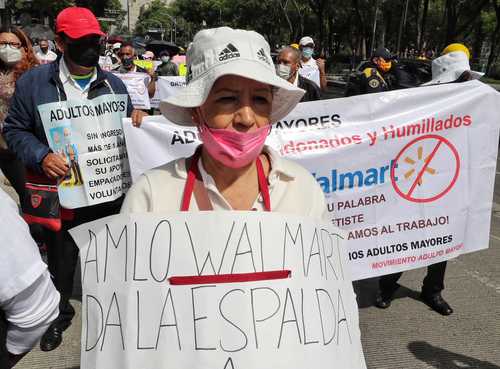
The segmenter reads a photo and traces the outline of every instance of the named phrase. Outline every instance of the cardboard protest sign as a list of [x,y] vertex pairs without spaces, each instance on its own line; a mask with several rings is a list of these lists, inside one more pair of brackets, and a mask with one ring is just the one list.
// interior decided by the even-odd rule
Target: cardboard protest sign
[[99,56],[99,58],[98,63],[101,68],[106,71],[111,71],[113,66],[113,63],[110,56],[106,55],[107,56]]
[[81,369],[113,369],[140,368],[173,369],[237,368],[244,369],[294,369],[313,368],[366,369],[361,345],[357,306],[347,265],[347,253],[343,243],[344,233],[328,224],[318,224],[311,219],[276,213],[252,212],[182,212],[169,214],[132,214],[109,217],[70,230],[79,248],[82,268],[82,338]]
[[122,118],[127,116],[127,95],[111,94],[91,99],[62,101],[40,105],[38,108],[48,142],[52,152],[64,155],[70,167],[69,171],[59,184],[58,191],[61,205],[70,209],[92,205],[110,201],[120,197],[130,186],[131,180],[127,154],[122,126]]
[[134,72],[129,73],[114,73],[114,75],[121,79],[124,83],[130,96],[134,108],[147,110],[151,108],[148,90],[147,87],[152,77],[144,73]]
[[[488,247],[491,208],[498,146],[500,103],[498,92],[476,80],[465,83],[434,86],[299,104],[290,115],[274,125],[267,142],[284,157],[298,162],[309,170],[324,191],[332,224],[348,231],[347,245],[354,278],[359,279],[422,267]],[[130,124],[124,125],[131,158],[131,166],[134,179],[146,170],[183,156],[190,155],[199,143],[196,139],[196,128],[177,126],[157,116],[145,121],[140,130],[130,129]]]
[[161,100],[163,100],[176,93],[177,89],[178,89],[186,85],[186,81],[185,77],[173,76],[160,76],[156,82],[156,89],[154,97],[151,100],[151,107],[158,108]]

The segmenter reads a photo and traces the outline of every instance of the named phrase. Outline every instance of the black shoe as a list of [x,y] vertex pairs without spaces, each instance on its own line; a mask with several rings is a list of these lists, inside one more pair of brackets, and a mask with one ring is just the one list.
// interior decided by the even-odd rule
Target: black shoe
[[399,283],[396,287],[389,291],[381,290],[378,291],[375,301],[375,306],[382,309],[387,309],[391,304],[393,297],[395,293],[399,287]]
[[48,327],[48,329],[42,337],[40,343],[40,349],[45,352],[54,350],[60,345],[62,341],[62,337],[63,329],[55,325]]
[[453,309],[450,306],[443,298],[440,293],[433,294],[429,294],[421,293],[421,297],[424,302],[432,309],[442,315],[445,316],[451,315],[453,313]]

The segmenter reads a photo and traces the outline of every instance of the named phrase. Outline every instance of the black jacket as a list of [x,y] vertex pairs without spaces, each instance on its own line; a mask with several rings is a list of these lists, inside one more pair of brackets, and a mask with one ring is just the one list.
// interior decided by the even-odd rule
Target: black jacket
[[300,102],[304,102],[320,100],[321,98],[321,92],[319,88],[316,84],[316,83],[310,80],[299,75],[298,78],[298,87],[306,91],[302,98]]

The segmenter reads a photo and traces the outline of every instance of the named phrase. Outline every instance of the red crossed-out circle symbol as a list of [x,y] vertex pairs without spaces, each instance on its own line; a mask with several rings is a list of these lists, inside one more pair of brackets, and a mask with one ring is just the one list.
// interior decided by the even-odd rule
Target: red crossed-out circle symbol
[[[396,192],[403,198],[411,202],[422,203],[432,202],[437,200],[447,194],[454,186],[458,178],[460,170],[460,158],[457,150],[450,141],[441,136],[429,134],[419,137],[413,140],[404,146],[393,161],[390,174],[392,185]],[[449,175],[441,176],[436,176],[439,171],[432,167],[438,153],[446,158],[448,165],[446,169]],[[418,192],[427,192],[420,196],[415,194],[416,189],[423,184],[425,179],[428,190]],[[396,176],[396,169],[404,166],[407,165],[407,171],[400,176]],[[424,157],[424,147],[428,148],[428,155]],[[417,158],[412,156],[417,151]],[[439,178],[439,185],[434,178]],[[403,183],[409,185],[404,189]],[[435,188],[431,188],[436,184]]]

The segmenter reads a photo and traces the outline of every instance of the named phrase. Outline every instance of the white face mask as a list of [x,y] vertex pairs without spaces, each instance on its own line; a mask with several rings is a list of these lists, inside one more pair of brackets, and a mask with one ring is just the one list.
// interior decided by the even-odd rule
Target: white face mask
[[288,80],[291,76],[292,73],[291,66],[283,64],[280,64],[276,65],[276,71],[278,76],[286,80]]
[[22,59],[22,54],[21,49],[18,49],[13,47],[9,45],[6,45],[6,47],[0,49],[0,60],[7,65],[11,66],[12,65],[16,64],[18,62]]
[[162,62],[167,63],[170,59],[170,57],[168,56],[162,56],[161,59]]

